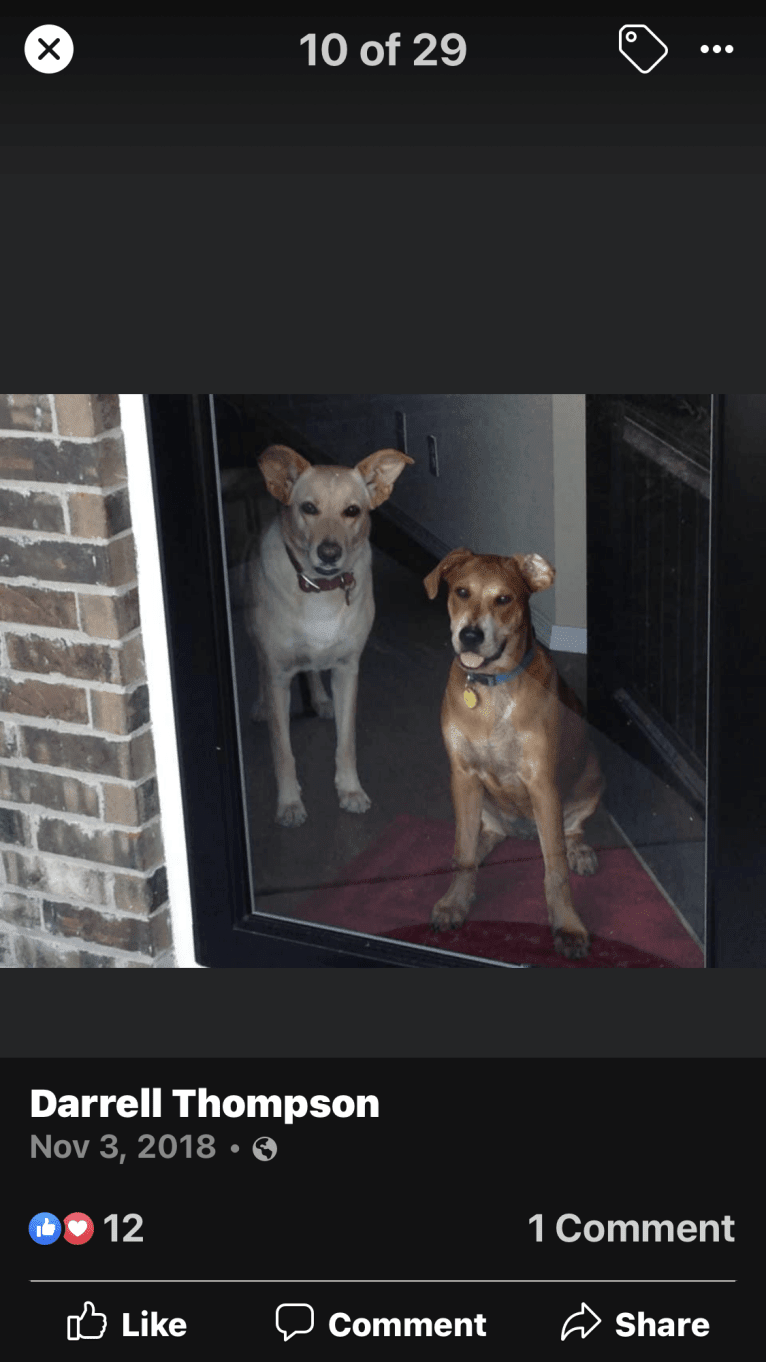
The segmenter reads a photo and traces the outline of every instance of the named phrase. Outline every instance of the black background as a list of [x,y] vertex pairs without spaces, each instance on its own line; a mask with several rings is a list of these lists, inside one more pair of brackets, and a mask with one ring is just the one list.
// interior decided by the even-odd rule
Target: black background
[[[604,56],[568,66],[572,27],[540,15],[540,55],[505,78],[492,34],[485,66],[437,74],[427,98],[354,79],[345,87],[324,71],[312,92],[303,69],[280,66],[278,86],[234,81],[232,59],[203,80],[178,45],[176,73],[153,58],[148,35],[163,31],[155,16],[138,34],[143,56],[87,67],[89,43],[67,14],[54,16],[77,40],[72,71],[48,82],[27,69],[18,46],[35,20],[4,20],[0,89],[4,141],[1,359],[11,388],[150,392],[229,391],[757,391],[763,386],[764,90],[757,29],[747,30],[748,56],[714,77],[668,61],[646,79],[611,58],[619,21],[610,18]],[[298,1261],[314,1276],[373,1275],[465,1278],[546,1275],[500,1268],[520,1257],[533,1210],[582,1210],[589,1218],[642,1217],[738,1217],[737,1272],[749,1273],[758,1259],[760,1065],[765,1039],[762,971],[577,973],[533,971],[124,971],[4,972],[0,1010],[6,1098],[3,1142],[20,1276],[32,1275],[27,1220],[39,1210],[146,1211],[148,1276],[217,1276],[214,1254],[249,1279],[267,1241],[294,1278]],[[98,1188],[95,1172],[29,1165],[29,1087],[131,1092],[141,1081],[233,1091],[327,1091],[330,1055],[344,1061],[336,1091],[356,1090],[350,1059],[368,1056],[359,1090],[391,1093],[378,1132],[335,1121],[331,1150],[322,1122],[284,1132],[285,1164],[295,1150],[295,1180],[268,1164],[256,1168],[272,1178],[253,1237],[243,1246],[236,1230],[184,1235],[197,1189],[224,1207],[227,1228],[254,1195],[251,1164],[153,1168],[140,1207],[133,1186]],[[529,1319],[548,1341],[581,1298],[553,1287],[502,1299],[519,1339]],[[211,1343],[270,1313],[273,1299],[244,1290],[235,1305],[220,1296]],[[34,1346],[81,1302],[49,1286],[62,1306],[58,1316],[32,1297],[25,1316]],[[652,1270],[593,1248],[607,1277],[671,1275],[670,1259],[652,1257]],[[325,1057],[298,1080],[254,1055]],[[574,1246],[558,1251],[550,1275],[595,1276]],[[754,584],[746,648],[762,646],[764,593]],[[746,1318],[741,1304],[725,1316],[727,1349]],[[453,1093],[476,1091],[476,1112],[460,1111]],[[321,25],[279,26],[281,44]],[[175,1313],[166,1295],[130,1303]],[[311,1217],[318,1207],[330,1226],[320,1238]],[[74,1250],[61,1242],[50,1250],[59,1264]],[[221,41],[207,28],[198,56]],[[113,1058],[106,1071],[75,1056]],[[415,25],[386,19],[382,34]],[[118,1056],[148,1057],[124,1070]],[[626,1309],[647,1308],[632,1290]]]
[[[274,1309],[280,1301],[310,1301],[322,1317],[338,1309],[366,1315],[488,1315],[490,1344],[555,1344],[564,1321],[585,1299],[606,1323],[589,1340],[601,1353],[614,1346],[614,1317],[619,1310],[707,1318],[712,1326],[705,1347],[718,1356],[746,1335],[759,1230],[750,1177],[759,1160],[758,1094],[748,1088],[745,1064],[710,1067],[697,1061],[626,1067],[618,1078],[610,1065],[523,1061],[512,1064],[285,1062],[35,1063],[6,1065],[15,1138],[10,1154],[23,1175],[18,1196],[19,1265],[41,1319],[39,1342],[59,1341],[65,1315],[89,1299],[116,1322],[121,1311],[146,1309],[187,1318],[191,1338],[213,1342],[223,1313],[231,1330],[253,1330],[258,1345],[274,1342]],[[377,1094],[379,1118],[277,1120],[177,1117],[171,1089],[202,1086],[218,1094]],[[733,1219],[733,1244],[563,1244],[554,1225],[564,1212],[588,1219]],[[30,1118],[30,1089],[139,1095],[140,1086],[163,1087],[162,1118]],[[91,1241],[75,1248],[61,1238],[43,1254],[22,1227],[43,1209],[62,1219],[75,1210],[92,1216],[96,1229]],[[176,1157],[137,1159],[145,1134],[214,1134],[217,1152],[213,1159]],[[30,1159],[31,1135],[92,1142],[83,1159]],[[143,1244],[112,1244],[103,1220],[109,1214],[141,1214]],[[708,1115],[736,1110],[739,1125],[710,1147]],[[275,1139],[278,1153],[270,1164],[254,1160],[249,1147],[263,1133]],[[115,1135],[126,1163],[100,1158],[101,1135]],[[543,1212],[544,1240],[539,1245],[528,1219]],[[329,1340],[325,1329],[312,1337],[312,1348]]]
[[[142,392],[311,391],[757,391],[763,387],[763,168],[763,26],[652,19],[674,56],[645,79],[613,56],[620,19],[588,22],[541,14],[521,56],[504,57],[494,28],[449,20],[469,37],[469,65],[414,83],[413,71],[305,71],[289,46],[306,31],[350,31],[350,20],[269,22],[278,71],[245,61],[247,30],[209,19],[189,37],[162,19],[118,21],[120,50],[58,13],[76,40],[72,70],[51,81],[31,73],[19,51],[35,19],[4,19],[0,55],[4,272],[0,353],[10,387]],[[4,1089],[3,1151],[20,1279],[42,1271],[25,1225],[38,1210],[143,1213],[147,1245],[128,1248],[52,1246],[56,1275],[335,1278],[595,1278],[738,1276],[750,1287],[762,1214],[758,1097],[766,1035],[762,971],[363,971],[4,971],[0,1007]],[[148,1163],[141,1183],[87,1165],[29,1163],[30,1130],[82,1137],[87,1122],[29,1121],[29,1088],[119,1092],[156,1084],[228,1091],[380,1092],[381,1122],[313,1122],[275,1130],[280,1162]],[[736,1218],[737,1242],[702,1263],[701,1249],[634,1251],[551,1245],[537,1258],[526,1221],[537,1210],[596,1218]],[[94,1306],[199,1315],[197,1337],[222,1350],[229,1338],[264,1348],[282,1288],[221,1287],[211,1310],[197,1287],[103,1288]],[[503,1311],[502,1345],[555,1343],[564,1318],[582,1302],[650,1311],[657,1288],[550,1287],[492,1287],[491,1312]],[[674,1289],[660,1313],[709,1315],[723,1331],[695,1346],[732,1352],[748,1317],[740,1297],[723,1311],[713,1287]],[[23,1297],[28,1346],[64,1341],[64,1315],[82,1307],[80,1288],[40,1286]],[[411,1297],[367,1297],[354,1286],[353,1313],[406,1313]],[[746,56],[697,59],[691,44],[698,38],[746,45]],[[766,637],[762,590],[751,591],[750,661]],[[416,1313],[463,1313],[463,1297],[442,1286],[436,1306],[418,1295]],[[421,28],[386,17],[363,37]],[[191,1133],[195,1122],[160,1122],[156,1132]],[[212,1201],[214,1225],[201,1232],[194,1216]],[[121,1141],[138,1131],[139,1119],[117,1123]],[[220,1122],[244,1148],[243,1122]],[[351,1287],[326,1302],[345,1310]],[[596,1330],[589,1350],[614,1347]],[[287,1299],[320,1299],[297,1285]],[[762,849],[752,828],[750,866]]]
[[[240,117],[248,147],[197,145],[177,111],[175,86],[168,80],[160,122],[142,124],[140,99],[118,127],[111,85],[89,104],[87,125],[72,123],[66,80],[38,77],[15,52],[10,22],[2,59],[36,102],[34,122],[16,102],[5,135],[37,146],[6,160],[3,228],[6,256],[2,353],[8,383],[21,392],[45,382],[57,390],[210,391],[758,391],[762,386],[764,183],[760,174],[742,172],[744,142],[763,140],[761,95],[744,81],[737,95],[709,86],[706,119],[718,127],[736,102],[750,130],[736,155],[710,152],[682,97],[675,99],[674,122],[652,134],[650,81],[618,62],[647,115],[615,132],[621,100],[609,93],[581,146],[561,147],[563,124],[507,115],[504,147],[434,147],[439,124],[422,116],[390,155],[359,133],[366,96],[347,101],[336,144],[306,147],[306,121],[268,123],[271,151],[262,150],[267,124]],[[756,971],[569,977],[544,972],[442,971],[309,972],[226,970],[224,978],[209,972],[79,971],[76,988],[65,972],[47,971],[44,983],[9,970],[3,981],[3,1048],[10,1054],[577,1055],[763,1055],[762,976]],[[765,635],[762,592],[754,590],[746,646],[751,663]],[[216,105],[206,85],[197,85],[193,106],[212,128]],[[141,28],[146,54],[131,76],[137,90],[160,20]],[[287,128],[293,147],[277,146],[276,127]],[[761,837],[754,833],[750,866],[760,854]]]
[[[33,19],[5,16],[3,51],[3,99],[15,110],[13,125],[5,128],[5,141],[19,145],[50,140],[56,144],[156,144],[163,125],[175,134],[165,140],[200,146],[298,143],[322,144],[377,142],[410,145],[414,128],[429,134],[417,140],[445,145],[524,143],[530,126],[537,126],[532,142],[618,145],[640,130],[646,143],[666,144],[668,127],[676,124],[697,145],[758,143],[754,125],[762,118],[766,23],[758,18],[646,15],[640,17],[669,46],[668,56],[647,76],[636,71],[618,52],[618,35],[625,16],[545,12],[488,15],[454,6],[419,6],[414,13],[379,10],[363,18],[348,9],[301,16],[259,9],[256,14],[142,15],[87,14],[87,7]],[[29,28],[48,20],[66,28],[74,42],[74,60],[58,80],[37,75],[22,57]],[[305,34],[341,33],[348,42],[348,57],[340,66],[308,65]],[[358,58],[362,43],[401,34],[396,64],[367,67]],[[467,59],[456,67],[442,63],[438,39],[449,33],[460,33],[467,43]],[[421,31],[436,36],[435,66],[414,66],[414,58],[425,49],[413,41]],[[701,44],[732,44],[733,54],[700,54]]]
[[[165,1339],[165,1348],[213,1350],[246,1346],[261,1356],[285,1357],[284,1341],[275,1326],[276,1308],[284,1302],[309,1303],[315,1311],[315,1329],[309,1336],[289,1339],[292,1348],[311,1356],[329,1356],[384,1354],[403,1347],[416,1353],[504,1357],[512,1350],[553,1354],[561,1342],[562,1326],[573,1315],[581,1315],[583,1301],[601,1321],[587,1337],[588,1356],[613,1357],[620,1343],[651,1357],[671,1349],[673,1355],[725,1358],[746,1351],[758,1318],[741,1283],[690,1284],[620,1283],[583,1281],[508,1282],[474,1285],[461,1279],[366,1285],[329,1284],[313,1279],[263,1282],[242,1276],[231,1282],[181,1284],[175,1281],[136,1285],[45,1284],[26,1287],[20,1300],[35,1311],[35,1338],[48,1347],[60,1347],[66,1337],[68,1315],[82,1315],[86,1300],[109,1319],[102,1347],[105,1355],[136,1356],[136,1345],[157,1346],[162,1340],[121,1339],[122,1316],[130,1311],[130,1327],[135,1329],[142,1310],[154,1311],[166,1320],[179,1316],[187,1326],[184,1339]],[[484,1315],[484,1338],[333,1338],[329,1331],[329,1318],[339,1310],[354,1318],[427,1317],[452,1319]],[[708,1335],[678,1337],[619,1337],[616,1332],[618,1313],[651,1315],[658,1325],[664,1318],[707,1321]],[[576,1331],[565,1340],[571,1350],[583,1345]]]
[[[721,1066],[713,1083],[700,1062],[658,1062],[653,1077],[610,1079],[608,1066],[518,1061],[503,1072],[487,1061],[455,1066],[448,1061],[384,1063],[262,1060],[254,1062],[45,1063],[13,1066],[15,1155],[34,1203],[26,1217],[51,1208],[61,1221],[73,1211],[86,1211],[98,1229],[79,1254],[61,1239],[44,1255],[27,1235],[23,1265],[30,1276],[79,1277],[84,1260],[92,1277],[419,1278],[738,1278],[752,1265],[758,1230],[746,1188],[715,1160],[693,1124],[710,1104],[739,1111],[738,1156],[742,1166],[754,1168],[758,1158],[757,1093],[741,1089],[742,1065]],[[303,1117],[289,1124],[271,1117],[198,1117],[192,1100],[189,1118],[180,1119],[172,1088],[203,1088],[217,1094],[377,1095],[381,1108],[378,1118]],[[734,1219],[735,1243],[563,1244],[554,1233],[555,1221],[566,1212],[588,1219]],[[163,1089],[163,1116],[30,1117],[32,1087],[65,1093],[132,1094],[157,1085]],[[215,1136],[216,1156],[187,1158],[184,1147],[168,1159],[139,1139],[143,1135]],[[101,1222],[111,1212],[142,1214],[144,1244],[111,1244]],[[30,1158],[31,1136],[90,1142],[84,1158]],[[279,1152],[269,1164],[255,1159],[250,1146],[261,1134],[275,1139]],[[100,1156],[102,1134],[114,1135],[126,1162]],[[529,1218],[544,1213],[544,1241],[538,1245]],[[218,1232],[208,1235],[199,1219],[214,1208]],[[470,1252],[470,1263],[456,1260],[458,1242]],[[168,1228],[172,1226],[172,1272],[168,1271]]]

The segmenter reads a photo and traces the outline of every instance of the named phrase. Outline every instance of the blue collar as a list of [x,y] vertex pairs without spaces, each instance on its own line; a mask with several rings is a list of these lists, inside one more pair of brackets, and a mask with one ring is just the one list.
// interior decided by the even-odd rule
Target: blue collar
[[466,680],[471,683],[476,682],[489,686],[494,686],[505,683],[513,679],[530,665],[536,649],[536,641],[534,638],[532,645],[521,661],[515,668],[508,672],[497,674],[482,674],[471,672],[466,672]]

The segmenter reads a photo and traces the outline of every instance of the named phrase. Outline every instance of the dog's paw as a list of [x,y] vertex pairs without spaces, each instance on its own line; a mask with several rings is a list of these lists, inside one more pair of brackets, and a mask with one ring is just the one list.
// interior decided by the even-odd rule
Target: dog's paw
[[568,959],[580,959],[585,957],[589,954],[590,942],[588,934],[584,929],[580,931],[571,931],[557,930],[554,935],[554,945],[557,952]]
[[598,859],[594,850],[585,843],[580,842],[567,847],[567,860],[570,870],[580,875],[591,875],[595,873],[598,867]]
[[371,800],[361,788],[348,790],[338,789],[338,796],[341,809],[350,812],[360,814],[366,812],[371,806]]
[[297,827],[306,821],[308,815],[302,802],[299,798],[298,800],[279,806],[277,810],[276,819],[277,824],[284,827]]
[[448,901],[448,895],[439,900],[432,910],[430,922],[432,927],[435,931],[456,929],[462,926],[468,914],[470,905]]

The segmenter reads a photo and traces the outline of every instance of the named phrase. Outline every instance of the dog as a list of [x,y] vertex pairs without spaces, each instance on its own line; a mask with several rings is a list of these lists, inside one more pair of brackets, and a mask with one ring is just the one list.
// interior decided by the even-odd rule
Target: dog
[[[273,445],[257,460],[269,491],[281,504],[278,516],[263,534],[258,551],[246,564],[246,626],[258,654],[261,695],[251,714],[253,719],[267,718],[277,785],[276,823],[285,827],[299,826],[307,818],[289,738],[290,680],[298,672],[307,672],[312,703],[320,717],[335,717],[337,737],[335,785],[342,810],[363,814],[371,805],[357,775],[355,721],[359,661],[372,626],[374,615],[370,543],[370,510],[387,500],[401,471],[414,460],[394,449],[382,449],[362,460],[355,468],[312,465],[288,446]],[[326,693],[319,672],[330,670],[332,699]]]
[[534,818],[544,858],[544,890],[556,951],[570,959],[587,956],[590,938],[572,903],[568,870],[587,876],[597,871],[597,856],[583,838],[583,824],[596,810],[605,785],[596,754],[590,744],[579,700],[558,674],[548,650],[535,639],[529,607],[530,594],[550,587],[556,572],[547,560],[534,552],[507,557],[475,554],[463,547],[449,553],[423,581],[430,600],[436,597],[442,579],[447,582],[452,645],[455,653],[441,710],[442,732],[451,767],[451,786],[456,822],[454,877],[446,894],[435,904],[430,921],[436,930],[460,927],[475,896],[477,867],[505,836],[531,835],[518,820]]

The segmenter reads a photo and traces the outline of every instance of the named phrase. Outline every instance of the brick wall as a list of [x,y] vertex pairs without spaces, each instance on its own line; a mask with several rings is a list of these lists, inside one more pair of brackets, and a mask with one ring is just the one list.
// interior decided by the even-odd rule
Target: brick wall
[[139,610],[135,560],[118,399],[112,395],[13,395],[0,395],[0,963],[12,967],[148,967],[174,964]]

